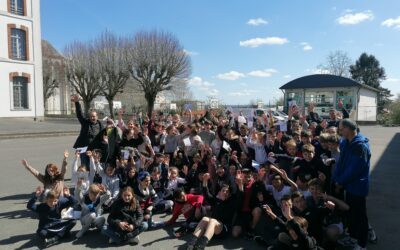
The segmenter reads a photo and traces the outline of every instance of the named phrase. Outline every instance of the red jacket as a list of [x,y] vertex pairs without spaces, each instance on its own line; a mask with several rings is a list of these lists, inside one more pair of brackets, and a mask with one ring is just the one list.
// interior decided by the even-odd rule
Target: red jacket
[[174,206],[173,210],[172,217],[167,223],[167,224],[171,224],[175,222],[181,213],[182,214],[184,215],[185,219],[188,219],[192,212],[194,208],[200,208],[202,205],[204,199],[202,195],[199,195],[187,194],[185,195],[187,199],[185,203],[175,203]]

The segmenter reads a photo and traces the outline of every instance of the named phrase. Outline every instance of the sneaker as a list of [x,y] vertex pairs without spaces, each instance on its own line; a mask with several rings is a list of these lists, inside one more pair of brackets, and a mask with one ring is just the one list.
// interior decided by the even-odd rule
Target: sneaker
[[369,228],[368,233],[368,238],[370,243],[373,244],[377,244],[378,238],[373,228]]
[[360,246],[358,244],[352,249],[355,250],[365,250],[367,249]]
[[186,250],[194,250],[197,242],[198,240],[198,238],[192,234],[190,237],[190,238],[187,243],[186,248]]
[[342,238],[337,241],[338,244],[344,247],[355,247],[357,244],[357,240],[353,238],[349,237],[351,236],[346,235],[346,236]]
[[260,236],[255,236],[254,239],[255,242],[262,246],[266,246],[267,247],[269,246],[267,242],[268,241],[266,241]]
[[129,239],[128,242],[130,244],[135,245],[139,244],[140,240],[139,236],[135,236],[135,237]]
[[79,239],[80,238],[89,230],[89,227],[85,226],[86,227],[82,227],[82,229],[74,236]]
[[57,236],[50,238],[46,238],[45,237],[44,244],[46,248],[56,244],[59,242],[59,237]]

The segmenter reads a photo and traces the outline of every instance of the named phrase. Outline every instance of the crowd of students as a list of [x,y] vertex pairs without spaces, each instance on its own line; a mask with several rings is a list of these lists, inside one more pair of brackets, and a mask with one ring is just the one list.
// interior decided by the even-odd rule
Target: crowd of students
[[[71,173],[74,193],[64,184],[69,154],[65,151],[61,169],[54,164],[48,164],[43,174],[35,169],[24,159],[22,163],[43,185],[38,188],[26,207],[39,214],[38,234],[47,247],[67,236],[79,219],[82,227],[75,237],[83,238],[88,230],[96,227],[113,244],[138,244],[141,232],[175,224],[179,216],[183,215],[184,221],[175,232],[176,238],[188,234],[187,249],[204,249],[212,238],[244,237],[249,240],[253,240],[269,249],[334,249],[343,246],[365,249],[367,242],[376,243],[377,237],[368,223],[366,208],[366,197],[368,193],[370,154],[368,140],[359,131],[356,124],[347,118],[348,114],[339,100],[340,112],[331,109],[329,119],[321,119],[310,104],[307,117],[296,105],[289,108],[287,125],[276,124],[271,116],[265,114],[249,118],[232,112],[218,113],[209,110],[203,115],[193,116],[189,109],[182,115],[165,115],[156,112],[149,117],[134,116],[128,122],[122,119],[123,111],[118,112],[118,120],[107,119],[105,126],[98,120],[96,112],[92,111],[86,119],[82,114],[78,97],[73,96],[78,118],[82,126],[80,134],[74,146],[76,150]],[[152,216],[165,213],[172,215],[168,221],[155,221]],[[72,211],[73,217],[67,216],[65,211]]]

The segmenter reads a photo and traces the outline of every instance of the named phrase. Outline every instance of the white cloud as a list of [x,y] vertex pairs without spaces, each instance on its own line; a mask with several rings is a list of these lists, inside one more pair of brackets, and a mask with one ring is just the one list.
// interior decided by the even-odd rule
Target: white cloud
[[257,92],[256,90],[252,90],[244,89],[244,90],[239,91],[241,92],[231,92],[227,94],[230,96],[234,96],[238,97],[245,96],[249,96]]
[[250,19],[247,23],[248,25],[255,26],[264,25],[268,24],[268,21],[264,20],[266,19],[259,18],[255,18],[257,19]]
[[201,87],[199,88],[206,87],[214,86],[214,84],[207,81],[202,81],[204,80],[200,77],[194,77],[189,80],[189,85],[196,87]]
[[382,26],[390,27],[394,27],[396,29],[400,30],[400,16],[396,17],[398,18],[391,18],[386,20],[381,23]]
[[400,79],[396,78],[387,78],[386,81],[392,83],[400,83]]
[[369,10],[361,12],[354,12],[351,10],[346,10],[345,13],[347,13],[343,15],[336,19],[337,22],[342,25],[353,25],[358,24],[365,21],[369,20],[370,21],[374,19],[374,15],[372,11]]
[[284,78],[287,79],[293,77],[290,75],[284,75]]
[[199,53],[194,51],[191,51],[184,49],[183,52],[188,55],[191,56],[195,56],[199,55]]
[[219,94],[219,92],[217,89],[213,88],[214,85],[215,84],[207,81],[205,81],[200,77],[194,77],[190,79],[189,80],[189,86],[193,87],[200,91],[204,92],[206,95],[215,96]]
[[277,73],[277,70],[273,69],[265,69],[263,70],[258,70],[252,71],[248,73],[249,76],[258,77],[270,77],[275,73]]
[[330,72],[328,70],[324,69],[312,68],[314,69],[306,69],[305,71],[306,73],[317,74],[330,74]]
[[305,42],[304,42],[299,45],[303,46],[303,50],[306,51],[312,50],[313,48],[309,43]]
[[284,38],[276,37],[266,37],[264,38],[255,38],[243,41],[240,41],[240,46],[244,47],[248,47],[255,48],[264,45],[281,45],[285,44],[289,42],[288,39]]
[[241,78],[245,77],[246,76],[242,73],[235,71],[231,71],[226,73],[220,74],[219,75],[218,73],[217,78],[223,80],[228,80],[233,81],[238,79]]
[[207,93],[208,95],[213,96],[217,96],[219,94],[219,90],[218,90],[214,88],[210,89],[209,89]]

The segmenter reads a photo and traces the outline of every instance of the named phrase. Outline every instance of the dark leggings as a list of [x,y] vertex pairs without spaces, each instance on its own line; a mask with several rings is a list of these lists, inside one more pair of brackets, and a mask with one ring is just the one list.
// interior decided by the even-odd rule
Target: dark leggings
[[51,238],[57,236],[62,239],[68,233],[69,233],[76,224],[76,220],[68,220],[66,221],[61,221],[61,222],[49,225],[37,232],[40,238]]

